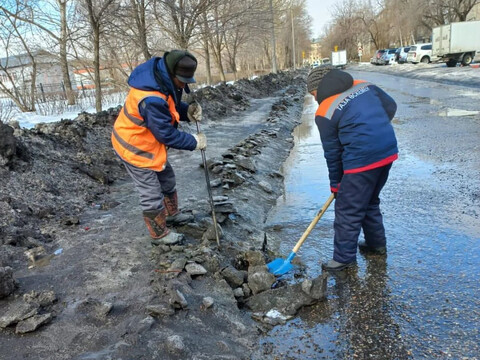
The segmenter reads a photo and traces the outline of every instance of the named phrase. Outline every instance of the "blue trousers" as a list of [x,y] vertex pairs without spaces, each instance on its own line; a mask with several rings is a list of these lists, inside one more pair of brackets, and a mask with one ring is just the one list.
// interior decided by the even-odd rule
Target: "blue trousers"
[[392,163],[388,165],[363,172],[346,174],[343,175],[339,191],[337,195],[335,203],[334,240],[334,251],[333,260],[343,263],[349,263],[356,260],[357,246],[360,230],[363,229],[366,243],[371,246],[375,247],[386,246],[385,230],[383,224],[383,219],[380,209],[380,202],[379,195],[387,180]]

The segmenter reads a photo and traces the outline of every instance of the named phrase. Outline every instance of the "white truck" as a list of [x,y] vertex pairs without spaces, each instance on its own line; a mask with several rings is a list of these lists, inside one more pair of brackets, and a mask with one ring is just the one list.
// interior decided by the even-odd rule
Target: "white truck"
[[343,67],[347,65],[347,55],[346,50],[341,50],[337,51],[333,51],[331,54],[331,62],[332,66],[337,67]]
[[438,56],[440,60],[446,62],[448,67],[455,67],[458,61],[463,65],[468,65],[474,60],[480,60],[480,21],[468,21],[464,22],[458,22],[440,26],[433,29],[432,56]]

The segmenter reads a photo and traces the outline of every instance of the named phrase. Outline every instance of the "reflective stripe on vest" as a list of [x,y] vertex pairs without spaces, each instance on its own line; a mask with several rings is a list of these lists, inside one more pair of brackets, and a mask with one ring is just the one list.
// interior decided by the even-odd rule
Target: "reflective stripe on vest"
[[147,127],[139,110],[139,104],[145,99],[149,97],[159,97],[167,102],[172,118],[171,123],[179,122],[180,116],[176,109],[175,103],[172,96],[167,96],[157,91],[144,91],[131,88],[124,105],[115,122],[112,132],[111,139],[114,149],[121,158],[132,165],[143,168],[149,168],[156,171],[160,171],[164,169],[167,159],[167,151],[166,146],[158,141]]
[[317,110],[315,116],[321,116],[326,118],[331,119],[335,111],[340,104],[350,96],[372,84],[362,80],[354,80],[353,86],[346,91],[329,97],[322,101]]

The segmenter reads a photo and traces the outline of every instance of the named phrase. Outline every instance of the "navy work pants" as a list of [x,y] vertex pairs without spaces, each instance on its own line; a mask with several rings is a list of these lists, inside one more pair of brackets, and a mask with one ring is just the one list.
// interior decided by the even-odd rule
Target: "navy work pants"
[[379,195],[387,180],[392,163],[388,165],[363,172],[344,174],[341,183],[340,188],[335,201],[334,242],[334,252],[333,259],[338,262],[345,263],[349,263],[356,260],[357,244],[360,230],[363,229],[366,243],[370,246],[375,247],[386,246],[385,230],[383,224],[383,220],[379,205],[380,205]]

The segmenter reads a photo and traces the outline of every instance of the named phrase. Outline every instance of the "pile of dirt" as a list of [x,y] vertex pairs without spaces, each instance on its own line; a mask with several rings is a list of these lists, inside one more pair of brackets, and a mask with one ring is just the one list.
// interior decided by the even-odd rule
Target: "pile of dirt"
[[[77,225],[79,216],[85,208],[94,204],[105,209],[113,205],[104,202],[105,194],[109,193],[110,187],[116,180],[126,177],[123,167],[115,157],[110,143],[111,129],[120,109],[120,107],[95,114],[82,113],[74,120],[38,124],[32,129],[22,129],[16,124],[0,124],[0,223],[0,267],[9,266],[16,268],[24,263],[23,249],[37,247],[55,240],[55,226],[49,226],[49,230],[45,229],[45,223],[55,223],[59,227]],[[216,121],[234,112],[246,109],[249,105],[249,98],[259,98],[267,96],[293,82],[299,75],[292,72],[284,72],[274,75],[269,75],[253,80],[240,80],[235,85],[221,84],[215,87],[206,87],[195,92],[195,99],[204,105],[206,115],[209,121]],[[188,95],[185,100],[190,101]]]

